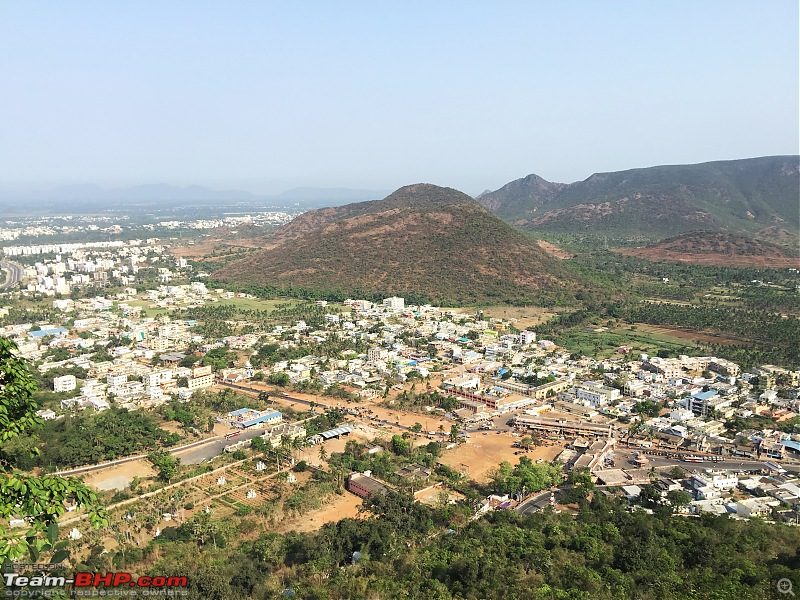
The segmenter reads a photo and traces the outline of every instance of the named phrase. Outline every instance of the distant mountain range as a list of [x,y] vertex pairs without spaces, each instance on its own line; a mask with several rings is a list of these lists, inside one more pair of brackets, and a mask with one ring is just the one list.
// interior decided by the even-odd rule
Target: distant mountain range
[[417,184],[401,188],[382,200],[358,203],[306,212],[273,234],[262,249],[224,267],[212,275],[215,279],[242,284],[323,290],[353,296],[366,293],[409,294],[446,304],[532,300],[537,294],[565,294],[575,290],[579,283],[561,262],[545,253],[536,243],[488,211],[472,198],[456,190],[428,184]]
[[44,191],[14,192],[0,189],[0,203],[11,209],[30,210],[31,206],[63,209],[67,203],[72,210],[84,210],[111,206],[119,203],[149,205],[155,204],[170,206],[191,204],[200,205],[209,205],[217,203],[228,203],[261,204],[270,207],[298,205],[302,208],[311,208],[380,198],[386,195],[388,191],[339,188],[317,188],[305,187],[292,189],[275,195],[259,195],[239,190],[216,190],[196,185],[182,187],[164,184],[152,184],[110,189],[91,184],[63,186]]
[[477,200],[500,217],[526,229],[547,231],[586,232],[639,235],[661,238],[692,230],[710,230],[750,233],[779,241],[800,232],[800,156],[775,156],[689,165],[663,166],[595,174],[583,181],[570,184],[548,182],[535,174],[513,181],[495,191],[481,194]]
[[327,206],[335,206],[347,203],[381,199],[389,194],[391,190],[373,190],[342,188],[327,188],[299,187],[268,197],[272,200],[286,202],[294,202],[306,205]]

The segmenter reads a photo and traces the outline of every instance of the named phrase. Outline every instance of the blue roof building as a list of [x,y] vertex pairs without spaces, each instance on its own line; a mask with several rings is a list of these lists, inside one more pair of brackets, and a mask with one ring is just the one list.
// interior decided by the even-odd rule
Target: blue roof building
[[237,424],[238,427],[247,428],[261,424],[267,424],[280,422],[282,419],[282,413],[278,411],[275,411],[270,413],[264,414],[249,420]]
[[42,329],[35,331],[30,331],[29,333],[32,337],[37,338],[48,336],[60,336],[66,334],[68,331],[68,329],[61,327],[57,328]]

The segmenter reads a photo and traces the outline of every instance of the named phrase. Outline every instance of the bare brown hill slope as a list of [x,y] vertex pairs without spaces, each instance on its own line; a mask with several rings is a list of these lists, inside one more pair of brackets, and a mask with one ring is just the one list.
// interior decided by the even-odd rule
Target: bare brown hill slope
[[443,303],[514,302],[573,297],[580,286],[573,275],[559,261],[548,255],[533,241],[488,211],[469,196],[453,189],[427,184],[417,184],[401,188],[384,199],[306,212],[279,230],[266,241],[263,248],[213,274],[216,279],[246,285],[317,290],[349,296],[380,293],[405,294]]
[[623,249],[618,251],[623,254],[656,261],[679,262],[687,262],[698,264],[728,266],[780,268],[785,267],[800,268],[800,257],[792,255],[783,248],[760,240],[738,235],[716,232],[692,232],[663,240],[656,244],[647,247]]

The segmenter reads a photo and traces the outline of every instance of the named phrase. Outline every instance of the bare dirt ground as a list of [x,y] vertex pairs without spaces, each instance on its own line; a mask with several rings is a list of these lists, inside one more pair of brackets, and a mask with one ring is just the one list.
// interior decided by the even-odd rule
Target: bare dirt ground
[[438,486],[431,489],[420,490],[414,494],[416,500],[429,505],[435,505],[439,503],[442,495],[447,493],[448,501],[453,502],[457,502],[464,499],[463,495],[452,490],[448,490]]
[[144,459],[140,459],[88,473],[83,478],[86,484],[91,486],[99,490],[122,490],[128,487],[133,477],[147,478],[155,476],[155,472],[149,462]]
[[666,326],[656,326],[647,324],[637,323],[638,330],[641,332],[658,334],[686,340],[701,342],[709,342],[718,344],[739,345],[749,345],[749,341],[721,335],[684,330]]
[[547,253],[555,257],[563,260],[573,258],[574,254],[569,253],[556,245],[546,241],[542,240],[537,240],[536,243]]
[[[547,321],[554,316],[557,312],[539,307],[529,307],[497,306],[483,309],[484,315],[499,319],[504,319],[515,320],[514,325],[519,329],[524,329],[529,327],[533,327]],[[475,309],[462,309],[462,311],[470,311]]]
[[[437,431],[440,424],[448,434],[453,423],[440,417],[435,413],[415,413],[396,410],[390,406],[386,407],[381,404],[385,401],[380,397],[372,401],[367,401],[356,404],[352,404],[321,396],[291,392],[292,396],[303,400],[315,402],[330,406],[369,408],[378,419],[388,421],[384,429],[379,429],[389,437],[395,433],[400,433],[404,431],[396,426],[398,423],[406,427],[412,427],[417,422],[422,425],[424,431]],[[292,402],[275,396],[270,399],[277,404],[292,406]],[[415,393],[422,393],[425,389],[425,384],[417,382]],[[392,390],[387,400],[391,402],[401,392],[397,390]],[[294,404],[294,408],[307,410],[307,406]],[[432,378],[431,385],[435,387],[439,380]],[[367,422],[367,424],[377,428],[377,424]],[[410,390],[410,384],[405,387]]]
[[216,257],[210,256],[215,250],[241,248],[255,249],[263,246],[263,240],[256,238],[236,238],[221,236],[215,236],[196,241],[192,240],[175,243],[171,246],[171,251],[174,256],[181,258],[194,258],[199,259],[214,260]]
[[795,257],[765,256],[740,254],[706,253],[699,254],[691,253],[683,253],[662,248],[631,248],[615,250],[622,254],[659,262],[682,262],[705,265],[765,268],[800,267],[800,259]]
[[316,530],[326,523],[338,521],[345,518],[359,518],[358,512],[363,500],[350,492],[346,492],[341,496],[335,496],[324,507],[309,512],[301,517],[282,522],[274,531],[281,533],[285,533],[289,531],[307,532]]
[[[445,452],[440,462],[457,471],[465,471],[469,477],[481,483],[489,480],[493,472],[503,460],[515,465],[521,456],[514,454],[518,449],[512,447],[512,443],[516,439],[509,434],[497,434],[491,431],[487,436],[471,431],[469,442],[451,450]],[[533,448],[525,455],[533,461],[541,458],[547,461],[554,459],[564,448],[560,445]]]

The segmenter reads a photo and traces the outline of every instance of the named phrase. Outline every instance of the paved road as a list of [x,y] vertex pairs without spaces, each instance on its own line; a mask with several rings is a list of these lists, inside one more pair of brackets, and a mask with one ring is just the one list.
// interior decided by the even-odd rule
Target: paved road
[[227,445],[234,444],[242,440],[252,439],[264,433],[264,429],[252,429],[254,430],[244,431],[238,435],[229,439],[219,438],[209,443],[199,447],[172,453],[181,460],[181,464],[198,464],[211,459],[221,454]]
[[0,284],[0,291],[5,291],[18,285],[22,278],[24,270],[22,265],[9,261],[0,261],[0,268],[6,272],[6,275],[4,283]]
[[[93,465],[89,465],[67,470],[55,472],[56,475],[67,476],[99,470],[118,465],[146,458],[147,454],[140,454],[138,455],[133,455],[110,461]],[[187,452],[193,448],[197,449],[205,444],[212,444],[217,440],[222,438],[216,437],[210,438],[189,443],[176,448],[171,448],[167,450],[172,454],[179,454],[182,452]]]
[[517,507],[515,509],[523,515],[530,515],[540,511],[548,507],[550,501],[551,491],[547,490],[527,500]]

